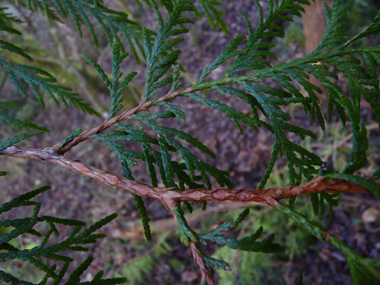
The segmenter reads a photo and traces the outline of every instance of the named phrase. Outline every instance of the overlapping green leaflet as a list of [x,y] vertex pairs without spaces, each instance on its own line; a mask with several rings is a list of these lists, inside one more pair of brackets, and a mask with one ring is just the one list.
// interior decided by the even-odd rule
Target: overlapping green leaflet
[[8,7],[0,7],[0,31],[5,31],[9,33],[12,33],[20,35],[21,33],[11,27],[12,23],[21,23],[21,20],[16,17],[11,13],[7,13],[6,10],[8,10]]
[[122,12],[110,9],[103,5],[103,1],[71,0],[54,0],[50,1],[42,0],[34,0],[28,6],[28,0],[18,0],[18,4],[22,6],[35,11],[39,10],[52,19],[59,20],[59,16],[65,18],[70,17],[76,28],[80,36],[82,36],[82,30],[81,25],[84,24],[91,34],[96,45],[98,45],[98,39],[96,35],[95,29],[89,17],[90,16],[96,19],[96,20],[106,36],[110,45],[113,43],[121,44],[121,36],[123,36],[126,43],[130,49],[137,62],[140,64],[140,59],[137,50],[141,48],[141,26],[136,23],[136,22],[129,20],[128,15]]
[[111,105],[109,115],[109,119],[114,117],[118,111],[122,109],[121,103],[123,98],[122,93],[129,83],[134,77],[138,73],[134,72],[129,73],[127,76],[120,80],[122,76],[122,72],[120,72],[120,63],[129,55],[126,53],[121,54],[121,46],[118,44],[112,44],[112,51],[113,55],[112,60],[112,77],[111,81],[105,72],[91,57],[85,55],[81,55],[85,60],[91,64],[106,85],[110,92],[111,101]]
[[71,89],[63,86],[57,85],[57,80],[52,75],[45,71],[38,68],[27,65],[16,64],[6,61],[5,58],[0,56],[0,65],[4,67],[8,74],[11,81],[18,91],[25,99],[29,96],[24,83],[28,86],[41,105],[41,106],[45,107],[44,100],[40,90],[47,94],[50,99],[59,106],[60,100],[67,109],[69,101],[72,105],[72,106],[84,112],[94,115],[99,115],[89,104],[84,102],[77,93],[73,93]]
[[346,244],[331,234],[322,229],[321,227],[309,221],[306,217],[299,213],[295,211],[290,207],[284,204],[279,205],[281,206],[276,207],[279,211],[296,222],[300,226],[309,232],[322,242],[326,242],[330,244],[340,250],[345,257],[348,263],[353,280],[353,284],[357,285],[362,284],[374,284],[380,281],[380,261],[362,257],[354,251]]
[[143,37],[144,49],[146,56],[147,72],[146,70],[145,88],[143,100],[144,102],[149,100],[155,96],[155,90],[160,88],[173,82],[173,76],[171,75],[164,78],[162,77],[169,72],[172,66],[176,64],[178,57],[181,52],[180,50],[173,50],[174,47],[184,40],[180,37],[169,39],[171,37],[177,36],[188,32],[188,29],[182,27],[183,25],[189,23],[193,23],[193,21],[182,16],[183,13],[187,11],[193,11],[194,9],[193,5],[189,4],[189,1],[181,0],[173,2],[173,9],[170,14],[168,19],[165,23],[155,3],[152,3],[154,9],[155,9],[158,21],[158,31],[153,43],[152,42],[151,36],[145,28],[143,28]]
[[176,217],[178,223],[180,235],[180,239],[183,244],[189,246],[191,241],[195,242],[199,241],[197,235],[188,225],[183,215],[184,215],[183,211],[180,206],[176,206],[174,209],[174,213]]
[[233,249],[238,249],[246,251],[271,253],[284,251],[285,248],[279,244],[273,243],[274,235],[271,235],[267,238],[257,243],[257,239],[261,236],[263,232],[263,228],[261,227],[253,234],[240,240],[233,238],[227,238],[223,236],[222,232],[229,231],[237,227],[239,223],[241,223],[249,213],[249,209],[245,209],[239,216],[235,222],[229,221],[225,222],[213,230],[205,234],[198,234],[198,239],[202,242],[212,241],[222,246],[226,246]]
[[231,271],[232,269],[229,264],[222,260],[216,259],[209,256],[208,256],[202,252],[201,251],[201,255],[206,264],[216,269],[222,270]]
[[239,36],[238,36],[233,40],[231,42],[222,52],[210,65],[204,68],[199,80],[198,81],[196,85],[204,82],[209,74],[228,59],[235,56],[240,54],[240,52],[236,51],[236,49],[239,45],[246,37],[242,35],[241,35]]
[[279,5],[279,1],[268,0],[269,8],[269,13],[266,19],[264,20],[261,4],[257,0],[255,1],[259,11],[259,25],[255,32],[253,31],[251,23],[246,16],[242,15],[247,24],[249,33],[248,40],[241,53],[226,73],[227,75],[231,76],[235,73],[248,70],[250,71],[263,68],[269,64],[263,57],[263,55],[271,57],[276,57],[268,49],[274,45],[268,40],[274,37],[282,37],[284,33],[284,29],[275,22],[279,20],[284,21],[292,21],[292,18],[288,15],[295,15],[299,16],[301,15],[299,11],[304,11],[301,5],[303,4],[310,5],[310,0],[283,0]]
[[13,0],[17,5],[26,8],[37,12],[39,11],[41,12],[50,19],[55,20],[59,20],[59,18],[56,12],[48,5],[48,1],[46,0]]
[[240,121],[251,127],[252,129],[257,130],[257,127],[264,126],[268,126],[268,124],[267,124],[256,117],[250,117],[250,116],[238,111],[235,109],[223,103],[220,103],[219,101],[207,99],[206,97],[193,94],[186,94],[185,96],[193,99],[203,104],[208,107],[212,107],[217,109],[224,113],[230,118],[241,133],[243,133],[243,131],[239,123],[239,121]]
[[[50,131],[46,128],[39,126],[36,124],[30,122],[17,119],[9,116],[1,112],[1,101],[0,103],[0,120],[9,125],[16,130],[19,131],[22,129],[28,130],[32,129],[37,130],[44,132],[48,132]],[[2,126],[1,122],[0,124],[0,128]]]
[[[85,227],[86,223],[77,220],[69,219],[64,219],[56,217],[39,215],[41,204],[30,200],[51,188],[46,186],[21,195],[8,202],[5,203],[0,206],[0,214],[17,208],[21,212],[25,212],[21,207],[30,206],[34,207],[32,216],[20,219],[0,220],[0,226],[12,228],[8,233],[4,234],[0,237],[0,248],[1,246],[0,258],[3,262],[7,260],[17,260],[23,263],[28,263],[37,269],[45,273],[41,284],[45,284],[54,281],[54,284],[59,284],[64,279],[69,265],[74,259],[61,254],[61,252],[74,251],[88,251],[87,245],[95,243],[97,239],[106,237],[102,234],[93,233],[117,217],[117,215],[113,214],[99,221],[80,233],[78,232]],[[19,249],[12,241],[17,238],[26,234],[32,234],[43,239],[38,246],[28,249],[23,248]],[[57,224],[74,227],[69,236],[65,238],[58,243],[48,245],[48,241],[53,233],[59,235]],[[65,280],[74,280],[76,284],[80,284],[81,276],[91,262],[92,256],[84,262],[71,275],[66,277]],[[11,282],[15,284],[33,284],[26,280],[22,280],[5,271],[0,271],[0,280],[4,282]],[[102,274],[97,274],[94,280],[99,282],[95,284],[120,284],[126,280],[123,278],[101,279]],[[38,231],[34,230],[35,225],[45,223],[48,227],[47,232],[42,236]],[[50,259],[54,265],[49,267],[41,260]],[[59,265],[55,261],[64,262],[61,271],[57,271]]]
[[246,251],[255,252],[272,253],[276,253],[283,252],[285,251],[285,247],[279,244],[275,243],[273,243],[274,238],[274,234],[272,234],[268,237],[261,241],[256,241],[261,235],[263,231],[263,227],[260,227],[257,232],[256,232],[252,235],[250,237],[246,237],[239,241],[238,245],[238,249]]
[[[285,131],[297,134],[302,138],[306,136],[315,137],[314,133],[306,129],[287,123],[286,121],[290,120],[290,115],[282,111],[280,106],[289,104],[291,102],[307,102],[309,98],[289,98],[273,97],[265,95],[269,91],[251,84],[245,84],[244,88],[254,96],[257,101],[262,107],[264,114],[270,121],[272,129],[275,135],[275,142],[267,173],[264,176],[259,187],[263,188],[269,176],[269,174],[278,156],[280,156],[284,153],[287,159],[290,179],[292,185],[299,184],[303,176],[310,180],[318,172],[318,168],[322,163],[321,159],[316,155],[289,140],[284,133]],[[276,92],[277,94],[277,90],[272,90]]]
[[83,130],[79,128],[75,130],[68,135],[61,143],[59,147],[61,148],[71,141],[77,136],[81,133],[83,132]]
[[246,208],[238,217],[235,221],[227,221],[220,225],[214,229],[207,233],[202,234],[198,234],[198,237],[201,242],[205,243],[208,241],[213,241],[222,246],[226,246],[232,248],[237,248],[239,244],[238,240],[234,238],[227,238],[223,236],[223,232],[230,231],[236,228],[249,214],[249,208]]
[[[162,155],[160,152],[156,151],[149,145],[143,143],[143,146],[145,156],[145,160],[148,166],[148,170],[152,181],[152,185],[157,186],[157,175],[154,166],[155,163],[159,170],[160,175],[163,183],[165,187],[170,187],[166,178],[165,171],[162,160]],[[177,177],[178,181],[178,187],[181,191],[186,189],[185,185],[187,185],[189,189],[202,189],[206,186],[195,182],[202,180],[203,177],[205,177],[207,183],[210,183],[206,175],[202,176],[196,174],[192,179],[187,172],[186,173],[187,168],[185,163],[178,163],[174,161],[171,161],[172,169]]]
[[345,43],[345,46],[347,46],[360,39],[380,32],[380,13],[379,11],[377,15],[375,18],[369,26],[363,31],[356,35],[351,39]]
[[[175,171],[172,165],[173,163],[169,153],[173,151],[178,151],[183,159],[187,169],[189,172],[190,180],[195,181],[196,178],[195,173],[197,169],[209,188],[211,188],[211,183],[207,175],[207,173],[213,176],[218,183],[222,186],[232,187],[232,184],[227,177],[228,173],[220,170],[207,163],[204,162],[196,156],[187,148],[174,138],[168,135],[173,135],[188,142],[202,151],[212,156],[212,152],[199,141],[188,134],[178,130],[161,126],[156,123],[154,119],[154,115],[150,118],[144,113],[136,114],[131,116],[140,121],[151,128],[159,137],[158,143],[159,142],[161,157],[159,161],[156,156],[156,159],[157,166],[162,163],[162,168],[159,168],[161,172],[162,169],[161,176],[166,187],[177,187],[174,178]],[[179,175],[182,176],[183,172]]]
[[170,112],[172,112],[173,113],[175,117],[182,121],[186,121],[186,114],[181,110],[179,106],[163,101],[163,102],[156,103],[153,105],[160,106],[167,108]]
[[227,15],[223,12],[219,11],[215,6],[219,6],[223,5],[222,2],[218,1],[202,0],[198,0],[199,3],[203,9],[204,12],[211,26],[212,27],[216,27],[217,29],[221,28],[227,36],[228,35],[229,35],[228,27],[227,25],[222,18],[226,16]]
[[[223,3],[219,1],[201,0],[197,0],[205,15],[211,27],[215,27],[217,29],[222,29],[227,35],[229,34],[228,27],[226,23],[222,18],[226,16],[225,13],[220,11],[217,6],[223,6]],[[175,8],[175,1],[165,0],[160,0],[159,3],[160,5],[165,7],[169,13],[172,13]],[[193,1],[187,1],[189,6],[190,4],[193,11],[198,18],[202,18],[200,12],[194,4]],[[143,0],[148,6],[152,8],[156,6],[156,1],[148,0]],[[140,0],[135,0],[140,5],[141,5]]]
[[13,44],[6,41],[0,40],[0,50],[4,50],[12,52],[24,57],[29,60],[32,60],[32,58],[19,47]]
[[90,256],[80,264],[70,275],[66,283],[69,284],[111,284],[124,284],[128,281],[127,280],[126,278],[119,278],[101,279],[104,273],[105,272],[101,271],[94,277],[92,281],[81,282],[81,280],[80,276],[86,271],[93,261],[95,259],[91,256]]
[[173,128],[163,127],[160,129],[169,134],[171,134],[177,137],[186,141],[195,147],[196,147],[204,153],[207,154],[213,158],[216,158],[215,154],[206,146],[200,142],[200,141],[188,134],[184,132]]
[[150,241],[152,240],[152,236],[149,223],[150,219],[147,212],[145,205],[142,199],[143,198],[137,195],[133,194],[132,193],[133,198],[139,213],[141,217],[144,231],[144,234],[147,240]]
[[0,206],[0,214],[1,214],[21,205],[22,205],[27,201],[50,189],[50,186],[45,186],[40,188],[39,188],[18,196],[10,201],[5,203]]
[[0,142],[0,150],[2,150],[19,142],[26,139],[40,134],[44,132],[41,131],[32,131],[34,132],[25,133],[18,135],[15,136],[11,138],[1,141]]
[[117,156],[122,164],[124,161],[128,165],[137,165],[136,159],[143,159],[143,156],[139,157],[138,153],[132,151],[128,151],[124,148],[126,147],[125,142],[132,141],[143,143],[147,143],[148,142],[152,143],[157,144],[157,140],[151,137],[147,136],[144,132],[135,130],[136,131],[128,133],[124,131],[114,131],[101,134],[93,135],[92,137],[106,144]]
[[[149,223],[150,221],[144,202],[142,199],[142,197],[133,193],[131,193],[136,206],[141,217],[142,222],[145,236],[148,241],[151,241],[152,237],[152,236]],[[128,179],[131,180],[135,180],[130,169],[127,161],[123,161],[119,156],[119,159],[121,162],[122,167],[123,171],[123,176]]]
[[333,207],[339,206],[338,205],[340,200],[339,199],[341,193],[332,194],[324,193],[316,193],[310,195],[313,209],[315,216],[318,216],[323,217],[325,214],[325,203],[327,202],[329,206],[329,215],[332,216],[333,211]]
[[112,77],[111,86],[109,86],[111,99],[111,106],[109,118],[113,118],[116,114],[122,107],[121,103],[122,99],[122,93],[129,83],[134,77],[138,73],[132,72],[129,74],[120,82],[119,81],[122,76],[122,72],[120,72],[120,64],[129,54],[121,54],[120,46],[114,43],[113,48],[113,58],[112,73]]
[[342,4],[342,0],[333,0],[333,7],[331,13],[328,10],[326,3],[325,6],[325,13],[327,22],[327,26],[322,39],[320,43],[313,53],[320,53],[328,50],[344,43],[347,41],[347,28],[348,24],[346,19],[348,7],[349,7],[349,3]]

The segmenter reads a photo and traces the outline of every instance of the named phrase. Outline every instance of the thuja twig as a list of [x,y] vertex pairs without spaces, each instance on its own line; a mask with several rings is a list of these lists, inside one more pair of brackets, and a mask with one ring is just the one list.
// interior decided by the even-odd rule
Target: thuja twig
[[[240,189],[233,190],[223,189],[204,190],[202,189],[179,191],[161,187],[154,187],[135,180],[129,180],[85,164],[79,161],[68,158],[56,152],[51,148],[40,149],[24,148],[15,146],[11,146],[1,151],[0,155],[4,155],[38,160],[62,167],[73,172],[95,179],[105,184],[123,189],[135,194],[154,198],[160,200],[175,217],[174,209],[180,202],[187,201],[192,202],[207,201],[222,202],[226,201],[245,202],[256,202],[261,203],[275,207],[279,205],[277,201],[286,198],[290,198],[304,194],[308,194],[324,192],[331,193],[341,192],[358,193],[370,193],[365,187],[352,182],[339,179],[333,179],[322,176],[314,179],[307,183],[297,186],[290,186],[282,188],[275,188],[264,190]],[[189,245],[195,262],[199,266],[202,278],[202,282],[207,281],[209,285],[215,284],[207,269],[206,264],[194,241],[190,241]],[[185,222],[184,216],[181,221]]]
[[169,209],[173,209],[176,204],[184,201],[193,202],[206,201],[221,202],[225,201],[246,202],[257,202],[273,206],[277,206],[277,201],[285,198],[289,198],[305,194],[309,194],[325,192],[330,193],[344,192],[353,193],[369,193],[366,187],[347,181],[340,179],[327,178],[323,176],[318,177],[304,184],[297,186],[289,186],[282,188],[274,188],[263,190],[245,189],[217,189],[207,190],[201,189],[178,191],[162,187],[154,187],[138,181],[126,179],[88,165],[76,160],[65,157],[54,152],[51,148],[41,149],[22,148],[16,146],[12,146],[0,151],[0,155],[4,155],[38,160],[59,166],[71,171],[94,179],[108,185],[120,188],[141,196],[151,197],[159,200],[165,204]]
[[190,247],[194,260],[194,261],[198,266],[200,268],[201,274],[201,283],[203,284],[204,281],[207,281],[207,284],[212,285],[216,284],[215,283],[213,279],[207,269],[206,264],[202,256],[199,252],[195,243],[193,242],[190,243]]
[[75,146],[84,141],[89,139],[91,135],[97,134],[113,126],[114,124],[127,119],[131,119],[132,115],[148,110],[154,104],[174,99],[184,94],[199,91],[210,88],[212,86],[216,86],[230,84],[235,83],[241,81],[252,82],[256,82],[261,81],[257,78],[253,77],[249,75],[250,76],[238,76],[231,78],[216,80],[211,83],[204,83],[195,85],[195,86],[186,88],[182,91],[170,92],[165,95],[160,97],[157,99],[141,103],[136,107],[125,111],[119,115],[111,119],[107,120],[98,126],[83,132],[71,141],[61,148],[59,143],[53,146],[52,149],[55,152],[59,154],[63,154],[68,151]]
[[86,140],[90,138],[91,135],[97,134],[109,128],[116,123],[127,119],[131,119],[131,115],[139,113],[148,110],[153,104],[165,101],[176,97],[183,94],[192,92],[195,90],[192,88],[184,89],[186,90],[165,94],[167,95],[163,96],[156,100],[146,102],[140,104],[136,107],[125,111],[119,115],[111,119],[107,120],[98,126],[94,128],[88,130],[82,133],[76,137],[71,141],[64,146],[65,147],[60,148],[60,144],[57,144],[51,148],[55,153],[63,154],[69,150],[73,147]]

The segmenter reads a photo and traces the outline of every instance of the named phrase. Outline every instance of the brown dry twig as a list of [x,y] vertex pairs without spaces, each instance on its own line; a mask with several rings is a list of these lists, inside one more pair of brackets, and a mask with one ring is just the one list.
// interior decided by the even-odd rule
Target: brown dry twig
[[192,92],[195,90],[192,88],[186,88],[185,90],[171,93],[171,92],[155,100],[146,102],[145,103],[141,103],[136,107],[125,111],[119,115],[111,119],[107,120],[98,126],[94,128],[88,130],[82,133],[76,137],[71,141],[61,148],[60,149],[60,144],[57,144],[52,147],[52,151],[58,154],[63,154],[68,151],[75,146],[84,141],[89,139],[91,135],[97,134],[111,127],[116,123],[127,119],[131,119],[131,115],[139,113],[148,110],[153,104],[169,100],[177,97],[183,94]]
[[[323,176],[316,178],[305,184],[297,186],[290,186],[276,189],[276,188],[264,190],[240,189],[235,190],[221,189],[206,190],[202,189],[178,191],[161,187],[154,187],[138,181],[129,180],[85,164],[79,161],[68,158],[59,153],[55,152],[53,148],[35,149],[29,148],[23,148],[16,146],[12,146],[0,151],[0,155],[18,157],[37,160],[56,165],[71,171],[94,179],[108,185],[120,188],[141,196],[151,197],[160,200],[174,216],[174,208],[180,202],[187,201],[192,202],[207,201],[222,202],[226,201],[245,202],[256,202],[273,206],[278,205],[278,200],[285,198],[289,198],[303,194],[307,194],[324,192],[333,193],[339,192],[362,193],[368,193],[368,190],[363,186],[350,182],[338,179],[327,179]],[[195,243],[191,241],[190,246],[194,261],[200,268],[202,279],[202,283],[205,279],[209,284],[215,284],[206,267],[205,262],[198,250]],[[86,139],[90,136],[83,136],[82,140]],[[99,129],[94,129],[95,133]]]
[[126,179],[88,165],[76,160],[65,157],[56,153],[50,148],[40,149],[24,148],[12,146],[0,151],[0,155],[4,155],[38,160],[62,167],[73,172],[92,178],[108,185],[120,188],[141,196],[151,197],[160,200],[170,211],[180,202],[186,201],[191,202],[207,201],[220,202],[226,201],[245,202],[256,202],[266,204],[272,206],[276,206],[278,200],[306,194],[325,192],[330,193],[344,192],[353,193],[370,193],[365,187],[352,182],[339,179],[328,179],[323,176],[318,177],[304,184],[297,186],[289,186],[281,188],[273,188],[264,190],[242,189],[237,189],[233,190],[227,189],[215,189],[209,190],[199,189],[179,191],[161,187],[154,187],[138,181]]
[[207,281],[207,284],[212,285],[216,284],[208,271],[204,260],[199,252],[195,243],[193,242],[190,243],[190,247],[194,260],[194,261],[198,266],[200,268],[201,274],[201,283],[202,285],[204,281]]

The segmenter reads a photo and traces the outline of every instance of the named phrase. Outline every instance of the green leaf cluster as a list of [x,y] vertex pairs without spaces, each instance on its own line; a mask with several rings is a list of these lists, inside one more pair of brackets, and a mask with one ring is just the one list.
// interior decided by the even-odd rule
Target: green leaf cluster
[[[24,212],[26,207],[33,207],[32,215],[24,218],[14,219],[0,219],[0,227],[8,229],[5,233],[0,236],[0,259],[3,263],[9,260],[17,260],[23,263],[28,263],[44,274],[44,276],[38,284],[60,284],[63,280],[67,280],[65,284],[119,284],[124,283],[127,279],[121,278],[103,279],[103,271],[99,271],[95,276],[92,281],[86,282],[81,282],[81,277],[94,260],[91,255],[84,261],[71,274],[67,274],[69,266],[74,260],[63,252],[73,252],[77,251],[84,252],[88,252],[88,245],[96,243],[98,239],[106,237],[107,235],[94,233],[117,217],[117,214],[113,214],[97,222],[86,229],[86,223],[78,220],[68,219],[64,219],[52,216],[44,216],[40,215],[41,203],[33,201],[32,199],[44,192],[50,189],[50,187],[42,187],[21,195],[7,202],[0,205],[0,215],[13,210]],[[13,241],[19,237],[23,237],[28,234],[41,239],[39,245],[32,248],[19,248]],[[13,284],[32,284],[26,280],[22,280],[8,272],[0,269],[0,281]],[[68,226],[73,228],[70,235],[64,238],[59,242],[52,242],[51,235],[60,236],[58,225],[63,226]],[[42,230],[41,224],[45,224],[46,230]],[[48,260],[52,261],[47,266]]]
[[[213,242],[221,246],[225,246],[231,249],[251,252],[274,253],[279,253],[284,251],[285,247],[272,241],[274,241],[274,234],[271,234],[261,241],[256,241],[263,235],[263,227],[261,227],[253,234],[240,240],[232,237],[226,237],[222,234],[225,232],[236,230],[241,222],[246,219],[249,214],[249,208],[246,208],[237,218],[235,221],[226,221],[214,229],[206,233],[200,234],[197,235],[198,240],[203,243]],[[231,269],[227,263],[222,260],[209,257],[198,249],[201,253],[206,263],[216,269],[220,269],[230,271]],[[180,225],[180,233],[186,235],[187,232],[193,233],[188,227],[184,227],[185,230],[182,230]]]
[[[28,61],[33,61],[32,57],[25,52],[21,47],[7,40],[0,39],[0,65],[3,69],[3,76],[8,76],[11,82],[16,88],[18,92],[24,99],[28,98],[31,92],[42,106],[45,107],[43,92],[58,106],[61,102],[67,109],[70,103],[73,107],[93,115],[99,115],[93,108],[69,88],[58,84],[56,78],[46,71],[31,65],[15,63],[10,54],[15,54],[22,57]],[[36,124],[15,118],[9,114],[11,109],[17,108],[19,105],[13,102],[0,101],[0,121],[18,131],[22,129],[28,130],[32,129],[37,131],[30,132],[12,137],[1,142],[1,146],[8,146],[19,141],[44,132],[48,132],[49,130]],[[12,26],[22,22],[12,14],[8,12],[6,7],[0,7],[0,37],[11,35],[21,40],[21,33]],[[41,9],[46,6],[47,1],[17,1],[17,4],[32,9]],[[44,9],[51,19],[57,19],[51,9]]]
[[348,263],[353,281],[353,284],[377,284],[380,280],[380,261],[367,258],[364,258],[353,250],[346,244],[333,235],[327,232],[301,214],[295,211],[290,207],[282,203],[277,209],[282,213],[296,222],[300,226],[315,236],[316,238],[322,242],[326,242],[330,244],[341,251]]

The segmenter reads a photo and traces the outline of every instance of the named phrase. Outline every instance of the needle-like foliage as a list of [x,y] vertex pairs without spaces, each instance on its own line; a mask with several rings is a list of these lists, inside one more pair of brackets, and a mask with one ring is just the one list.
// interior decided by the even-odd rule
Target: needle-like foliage
[[[269,13],[264,13],[261,1],[255,0],[259,13],[257,29],[252,26],[253,15],[240,14],[247,26],[248,35],[235,35],[231,41],[209,65],[204,67],[200,76],[191,86],[183,87],[180,47],[196,18],[204,14],[211,25],[221,29],[228,35],[228,28],[223,19],[219,1],[199,0],[195,3],[189,0],[135,1],[142,7],[148,7],[156,17],[157,27],[153,29],[130,19],[125,13],[106,7],[106,2],[101,0],[23,1],[12,1],[21,7],[42,13],[52,21],[72,21],[81,37],[83,26],[87,27],[96,45],[99,41],[98,25],[103,32],[112,50],[112,71],[110,75],[92,58],[84,54],[83,58],[92,66],[109,90],[110,99],[107,120],[97,128],[83,132],[79,127],[57,146],[55,155],[60,155],[90,137],[103,143],[114,152],[120,163],[124,179],[136,180],[133,167],[144,162],[154,191],[161,185],[165,188],[162,193],[190,193],[191,197],[171,200],[172,204],[160,198],[173,214],[178,223],[180,240],[187,246],[191,246],[194,258],[200,266],[203,280],[209,275],[208,266],[218,269],[231,270],[226,262],[207,256],[198,243],[210,242],[236,250],[269,253],[283,252],[285,248],[274,241],[274,235],[263,236],[263,227],[245,238],[235,238],[241,223],[248,215],[249,211],[245,211],[234,221],[228,221],[205,233],[196,233],[187,222],[184,209],[191,213],[194,208],[188,201],[202,201],[202,192],[216,184],[227,189],[234,188],[226,172],[214,166],[209,161],[216,158],[216,154],[196,137],[175,126],[168,127],[167,121],[176,119],[188,123],[186,115],[182,110],[180,97],[219,111],[231,120],[240,132],[262,128],[273,134],[274,140],[272,153],[258,188],[263,190],[280,156],[286,161],[290,184],[294,186],[323,175],[323,162],[319,154],[303,146],[302,141],[306,139],[316,139],[315,125],[323,131],[330,120],[336,118],[351,127],[352,143],[347,166],[325,177],[354,182],[367,188],[380,200],[378,183],[357,176],[355,172],[366,165],[369,140],[366,126],[361,114],[361,104],[366,100],[380,125],[380,95],[378,69],[380,62],[380,48],[376,46],[361,47],[359,40],[380,32],[380,12],[366,29],[352,37],[348,33],[346,16],[348,5],[339,0],[334,0],[332,10],[325,6],[327,27],[319,46],[307,56],[280,63],[273,52],[274,38],[285,36],[284,24],[301,15],[310,0],[268,0]],[[31,62],[32,56],[25,52],[21,45],[3,38],[0,42],[0,64],[8,74],[11,82],[25,99],[31,92],[44,107],[44,93],[54,102],[73,106],[90,114],[96,113],[90,106],[68,88],[58,85],[55,78],[46,71],[29,65],[14,63],[12,55]],[[322,241],[326,241],[340,250],[346,258],[355,284],[371,281],[379,281],[379,262],[361,257],[345,244],[298,213],[292,207],[269,200],[264,200]],[[42,221],[47,222],[51,228],[42,245],[31,252],[65,262],[72,261],[58,252],[64,248],[79,250],[85,249],[77,245],[82,237],[87,243],[101,237],[92,232],[114,217],[106,218],[80,235],[76,232],[65,241],[49,249],[45,244],[52,233],[56,232],[55,222],[71,226],[75,222],[48,217],[38,220],[39,203],[28,203],[36,208],[33,216],[18,222],[6,221],[16,228],[7,236],[3,236],[5,249],[9,240],[32,229],[35,223]],[[0,120],[18,131],[25,129],[34,131],[15,136],[0,142],[0,151],[22,140],[48,130],[35,124],[14,118],[6,112],[17,105],[11,102],[0,102]],[[331,214],[339,202],[340,193],[311,193],[311,203],[316,216],[324,217],[327,203]],[[126,86],[140,76],[145,83],[138,106],[127,111],[122,105],[123,98],[130,95]],[[4,8],[0,8],[0,34],[19,36],[20,32],[13,28],[21,21]],[[149,214],[142,197],[133,192],[133,198],[141,217],[146,239],[152,239]],[[129,54],[145,67],[145,73],[139,74],[133,71],[123,76],[121,64]],[[60,280],[68,268],[56,273],[56,268],[48,268],[32,256],[19,258],[38,267],[55,280]],[[289,108],[298,104],[313,124],[297,125]],[[89,257],[77,268],[68,280],[79,284],[81,275],[91,262]],[[251,112],[244,112],[225,103],[222,98],[226,95],[249,107]],[[324,113],[319,98],[322,85],[328,94],[328,110]],[[217,69],[226,70],[219,79],[209,76]],[[8,248],[6,258],[15,258],[19,251]],[[216,189],[213,199],[231,199],[228,195],[221,197]],[[13,282],[12,277],[3,272],[5,280]],[[230,200],[245,199],[244,193]],[[139,145],[139,149],[130,150],[130,144]],[[94,279],[95,284],[101,280],[100,273]],[[378,169],[373,176],[375,180],[379,178]],[[26,202],[18,201],[18,206],[24,206]],[[196,188],[197,194],[191,191],[180,192]],[[3,205],[0,209],[9,207],[12,203]],[[344,81],[348,84],[346,90],[342,86]],[[311,78],[318,80],[320,84],[316,85]]]
[[[86,259],[73,273],[67,275],[67,269],[74,260],[63,252],[68,252],[79,251],[84,252],[88,251],[87,245],[94,244],[97,240],[107,235],[94,233],[117,217],[117,214],[113,214],[97,222],[85,230],[86,223],[78,220],[60,218],[40,215],[41,203],[33,201],[32,199],[44,192],[50,189],[50,187],[43,187],[18,196],[9,202],[3,203],[0,207],[0,215],[13,210],[24,212],[27,207],[33,207],[32,215],[19,219],[0,219],[0,228],[7,229],[7,233],[0,236],[0,249],[1,247],[0,260],[3,262],[9,260],[17,260],[21,262],[30,264],[43,274],[43,278],[39,284],[52,284],[51,281],[55,284],[60,284],[63,280],[67,280],[65,284],[122,284],[127,280],[123,278],[102,279],[102,270],[97,274],[91,282],[81,282],[81,277],[93,260],[91,256]],[[36,246],[29,249],[19,248],[13,240],[22,237],[28,234],[32,235],[39,239],[40,243]],[[32,284],[15,276],[0,269],[0,281],[13,284]],[[51,242],[53,234],[59,236],[58,226],[65,226],[73,228],[69,236],[65,237],[62,241],[55,243]],[[42,231],[40,224],[45,224],[46,230]],[[53,261],[55,265],[47,264],[47,260]]]

